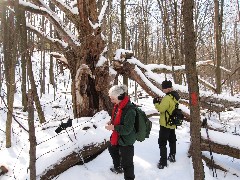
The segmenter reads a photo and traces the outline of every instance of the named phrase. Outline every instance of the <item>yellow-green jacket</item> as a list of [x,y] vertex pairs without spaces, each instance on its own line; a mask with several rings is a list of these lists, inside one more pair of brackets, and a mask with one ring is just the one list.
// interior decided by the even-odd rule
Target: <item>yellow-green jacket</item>
[[166,109],[169,113],[170,114],[172,114],[172,112],[175,108],[175,104],[179,102],[178,101],[180,98],[177,92],[176,91],[172,91],[168,93],[167,92],[166,97],[165,95],[160,103],[155,103],[154,105],[156,109],[160,112],[160,121],[159,119],[160,126],[163,126],[167,128],[174,129],[176,128],[176,125],[174,125],[170,126],[170,125],[166,123],[166,119],[165,118],[169,119],[169,117],[168,113],[165,113]]

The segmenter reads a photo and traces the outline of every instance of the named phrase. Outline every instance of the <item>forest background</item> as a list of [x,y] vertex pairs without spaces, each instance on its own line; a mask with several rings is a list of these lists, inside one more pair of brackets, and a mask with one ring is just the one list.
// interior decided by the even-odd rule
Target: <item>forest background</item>
[[[73,117],[77,118],[91,116],[102,110],[110,112],[111,106],[107,92],[112,83],[118,83],[118,76],[124,76],[121,83],[128,84],[128,78],[137,82],[147,94],[153,97],[162,95],[159,79],[152,78],[151,73],[163,74],[171,74],[174,84],[188,86],[187,91],[178,90],[182,98],[181,103],[189,108],[189,112],[185,112],[185,119],[190,122],[191,145],[189,153],[193,158],[193,166],[195,179],[203,179],[204,174],[201,150],[208,149],[201,138],[200,130],[201,124],[201,115],[204,110],[219,113],[223,111],[232,111],[239,106],[239,27],[239,1],[205,1],[201,0],[165,1],[161,0],[151,1],[144,0],[140,1],[95,1],[91,0],[63,1],[58,0],[46,1],[37,0],[29,1],[17,0],[15,1],[0,1],[1,21],[1,77],[0,86],[2,103],[7,110],[5,137],[4,143],[7,149],[12,146],[12,123],[15,119],[14,112],[14,95],[17,90],[16,82],[21,82],[22,110],[24,112],[31,110],[29,100],[33,99],[40,124],[44,124],[48,120],[41,105],[41,98],[50,86],[54,86],[54,92],[57,92],[57,73],[64,73],[64,69],[68,69],[70,73]],[[216,148],[211,150],[239,158],[239,149],[235,149],[212,142]],[[32,67],[34,51],[41,51],[40,59],[41,71],[37,82]],[[30,161],[31,177],[36,177],[34,170],[34,156],[31,154],[32,161]],[[31,136],[30,143],[34,141],[34,126],[28,129]],[[46,71],[46,58],[50,53],[49,72]],[[159,64],[145,69],[143,65]],[[212,94],[199,93],[199,88]],[[121,48],[120,56],[116,50]],[[98,151],[105,148],[104,143]],[[225,94],[233,97],[228,99]],[[191,152],[191,147],[196,148]],[[32,148],[32,153],[37,149]],[[17,72],[17,66],[21,67]],[[146,84],[146,78],[150,83]],[[92,156],[95,152],[90,152]]]

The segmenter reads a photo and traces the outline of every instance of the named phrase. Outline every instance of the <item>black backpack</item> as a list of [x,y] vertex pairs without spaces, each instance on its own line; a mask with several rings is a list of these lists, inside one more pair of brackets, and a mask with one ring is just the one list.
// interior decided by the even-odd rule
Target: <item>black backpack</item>
[[145,140],[145,138],[149,138],[149,135],[152,127],[152,123],[148,118],[145,112],[141,110],[138,106],[133,103],[132,103],[135,109],[136,113],[135,123],[134,125],[136,132],[136,140],[141,142]]
[[[179,104],[177,103],[176,102],[175,108],[172,113],[171,115],[166,109],[165,114],[166,125],[167,125],[173,126],[171,125],[181,126],[182,124],[182,120],[183,122],[184,116],[182,110],[178,108]],[[166,114],[170,115],[169,116],[169,117],[168,121],[167,118]]]

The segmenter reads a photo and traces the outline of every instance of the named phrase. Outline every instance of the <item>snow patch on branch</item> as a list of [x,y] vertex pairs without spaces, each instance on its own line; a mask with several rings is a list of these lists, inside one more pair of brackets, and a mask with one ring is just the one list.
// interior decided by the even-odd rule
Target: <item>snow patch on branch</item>
[[62,46],[62,47],[66,48],[68,45],[68,43],[66,43],[58,39],[53,38],[48,35],[44,32],[39,30],[35,27],[28,23],[26,23],[26,26],[30,28],[31,29],[35,30],[36,31],[40,34],[45,37],[49,40],[54,43],[55,42],[57,42],[61,44]]
[[80,14],[78,12],[78,8],[76,6],[76,2],[71,2],[69,7],[65,2],[64,2],[61,0],[55,0],[58,2],[63,5],[63,6],[74,14]]
[[134,53],[130,50],[120,49],[117,49],[114,57],[114,60],[123,61],[125,60],[125,57],[127,53],[129,54]]
[[117,75],[117,71],[115,70],[110,66],[109,69],[109,74],[112,75]]
[[[226,145],[234,148],[240,149],[239,136],[234,135],[229,133],[224,133],[224,137],[223,139],[222,132],[220,132],[212,130],[208,130],[209,136],[211,139],[213,141],[222,145]],[[208,137],[205,129],[203,128],[201,128],[201,133],[202,137],[205,137],[203,138],[208,139]]]
[[103,51],[100,55],[99,61],[97,62],[96,67],[102,66],[107,60],[106,57],[105,58],[103,54],[106,52],[107,52],[107,47],[105,47]]
[[148,87],[155,93],[158,94],[158,95],[163,97],[165,94],[166,93],[164,93],[149,81],[147,78],[137,66],[135,66],[135,70],[137,73]]
[[68,62],[64,55],[61,54],[56,52],[51,52],[50,55],[52,55],[60,61],[68,65]]
[[101,27],[103,18],[105,14],[108,4],[108,0],[106,0],[104,4],[98,17],[98,23],[93,24],[90,19],[89,22],[93,29],[98,29],[96,28]]
[[30,8],[35,9],[47,12],[47,9],[42,7],[40,7],[36,5],[31,3],[32,2],[26,2],[22,0],[19,0],[19,4],[20,4],[26,7],[32,7]]

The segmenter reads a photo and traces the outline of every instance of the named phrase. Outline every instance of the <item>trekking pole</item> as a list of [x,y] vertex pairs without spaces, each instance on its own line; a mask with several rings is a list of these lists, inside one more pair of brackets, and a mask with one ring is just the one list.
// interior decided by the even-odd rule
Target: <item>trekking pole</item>
[[217,177],[216,168],[215,169],[215,173],[214,171],[214,162],[212,150],[210,140],[208,129],[207,124],[207,118],[206,117],[203,119],[202,126],[203,127],[207,130],[206,131],[208,141],[210,156],[210,164],[211,166],[210,167],[213,173],[213,177],[214,177],[216,173],[216,177]]
[[[82,152],[77,152],[78,157],[81,159],[85,168],[88,169],[85,164],[84,159],[81,153]],[[74,135],[76,141],[78,142],[75,134],[74,128],[72,126],[72,128]],[[70,136],[67,129],[66,128],[66,133],[67,131],[68,136],[72,142],[73,142],[73,141]],[[77,145],[78,147],[78,149],[80,149],[79,145]]]
[[[83,163],[83,166],[88,170],[87,166],[86,165],[83,157],[81,151],[80,151],[78,152],[77,153],[78,157],[80,158]],[[76,134],[74,129],[72,125],[72,129],[74,136],[75,140],[78,142]],[[91,122],[91,121],[95,116],[94,114],[94,116],[90,118],[91,119],[87,121],[90,122]],[[80,149],[79,144],[77,144],[79,151]]]
[[[209,146],[211,158],[212,160],[211,159],[212,165],[213,176],[214,178],[214,173],[213,169],[214,163],[213,155],[211,146],[210,142],[211,144],[208,131],[208,127],[206,125],[206,130],[209,143]],[[210,121],[210,118],[212,114],[212,106],[213,102],[211,100],[210,105],[210,113],[208,118]],[[216,176],[217,178],[217,175],[216,168],[214,168]]]
[[69,134],[67,129],[66,128],[66,132],[70,140],[73,142],[73,141]]
[[[82,161],[85,168],[88,170],[87,166],[86,165],[83,157],[81,151],[77,152],[77,153],[79,157]],[[73,127],[72,128],[74,135],[76,141],[78,142],[76,134]],[[90,120],[86,121],[92,123],[91,121],[95,116],[94,114],[94,116],[90,118]],[[79,144],[77,144],[79,151],[80,149]],[[95,129],[94,125],[93,126]]]

